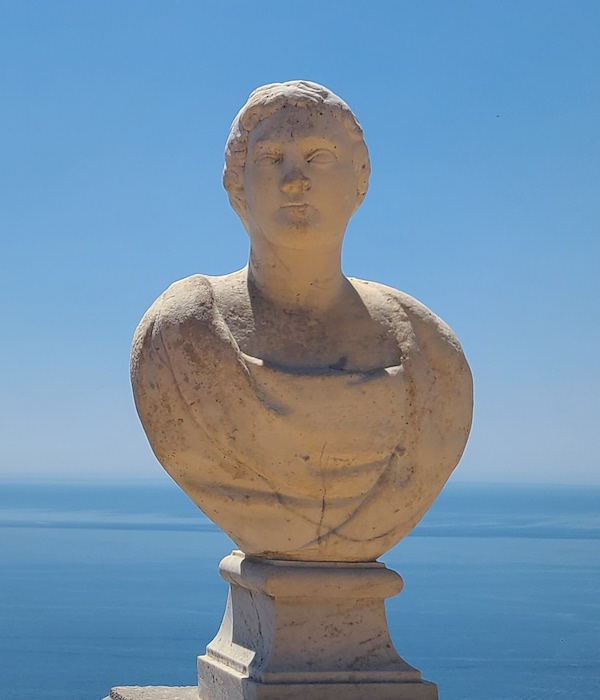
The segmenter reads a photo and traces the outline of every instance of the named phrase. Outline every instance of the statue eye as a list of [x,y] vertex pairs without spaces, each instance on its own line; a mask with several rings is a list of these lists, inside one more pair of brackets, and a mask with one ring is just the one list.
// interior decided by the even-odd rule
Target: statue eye
[[307,158],[307,162],[318,164],[326,164],[334,162],[336,158],[334,154],[330,150],[326,149],[318,149],[310,154]]
[[260,165],[269,165],[274,164],[280,161],[282,157],[280,154],[272,153],[264,153],[257,157],[255,162]]

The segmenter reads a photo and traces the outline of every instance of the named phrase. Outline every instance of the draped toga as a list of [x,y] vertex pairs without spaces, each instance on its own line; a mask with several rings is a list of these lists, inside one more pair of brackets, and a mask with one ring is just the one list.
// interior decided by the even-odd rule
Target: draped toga
[[137,409],[156,457],[192,500],[247,553],[280,558],[311,560],[373,560],[407,534],[426,512],[460,459],[470,429],[472,390],[470,373],[458,341],[444,323],[411,297],[381,285],[375,285],[400,351],[400,365],[368,371],[286,368],[244,354],[231,333],[216,301],[210,277],[197,275],[173,284],[152,306],[136,331],[132,354],[132,381]]

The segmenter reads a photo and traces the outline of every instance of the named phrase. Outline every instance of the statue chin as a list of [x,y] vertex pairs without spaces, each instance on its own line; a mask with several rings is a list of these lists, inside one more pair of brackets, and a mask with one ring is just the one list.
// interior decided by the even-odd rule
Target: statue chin
[[165,469],[201,509],[247,553],[271,558],[325,561],[373,561],[411,531],[431,505],[461,457],[470,428],[472,397],[470,372],[457,341],[444,323],[407,295],[395,291],[397,335],[403,361],[398,365],[365,372],[332,369],[288,371],[242,353],[217,305],[210,277],[197,275],[172,285],[149,310],[136,331],[132,356],[132,379],[137,409],[153,449]]

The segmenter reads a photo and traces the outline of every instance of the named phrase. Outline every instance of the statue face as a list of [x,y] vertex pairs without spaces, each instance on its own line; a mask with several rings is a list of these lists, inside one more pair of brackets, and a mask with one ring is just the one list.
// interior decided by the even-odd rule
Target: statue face
[[298,249],[327,244],[340,244],[348,222],[356,207],[357,195],[357,178],[353,161],[354,145],[346,129],[330,111],[321,106],[315,109],[287,106],[260,122],[250,133],[244,175],[244,190],[251,238],[258,233],[274,244]]

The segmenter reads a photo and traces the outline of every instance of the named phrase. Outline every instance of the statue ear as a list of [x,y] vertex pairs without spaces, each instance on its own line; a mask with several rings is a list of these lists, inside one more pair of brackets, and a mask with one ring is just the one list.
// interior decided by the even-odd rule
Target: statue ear
[[362,204],[368,189],[370,173],[370,162],[368,150],[364,140],[361,140],[354,145],[353,160],[357,183],[357,201],[355,211]]
[[247,214],[247,209],[245,197],[243,195],[243,189],[230,194],[229,197],[230,203],[232,207],[242,222],[242,223],[246,229],[248,228],[247,223],[248,219]]
[[225,168],[223,174],[223,184],[228,194],[230,203],[232,207],[243,223],[246,227],[246,219],[247,209],[243,186],[243,175],[240,168],[230,166]]

